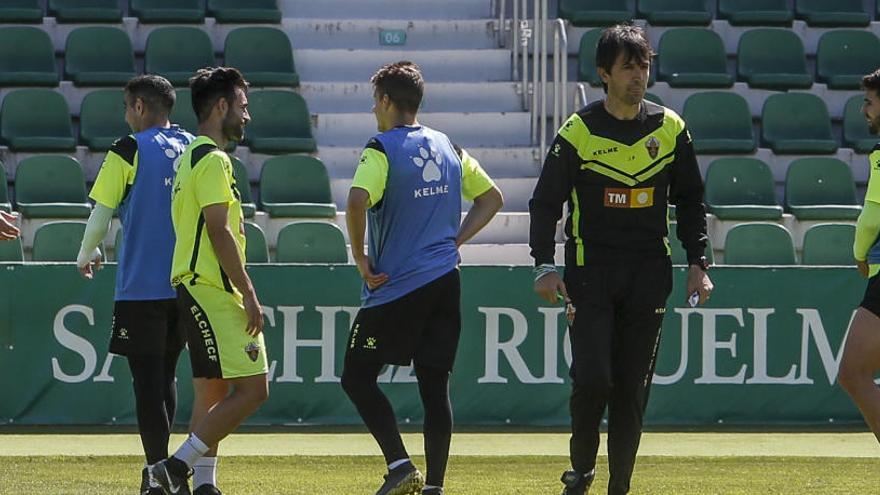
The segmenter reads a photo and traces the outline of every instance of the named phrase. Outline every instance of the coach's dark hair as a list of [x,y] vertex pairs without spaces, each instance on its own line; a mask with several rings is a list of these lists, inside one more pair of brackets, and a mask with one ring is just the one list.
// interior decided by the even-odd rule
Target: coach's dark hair
[[228,103],[232,105],[235,99],[235,87],[240,88],[246,92],[249,84],[238,69],[231,67],[200,68],[189,81],[193,109],[200,124],[209,118],[212,109],[220,98],[226,98]]
[[420,107],[424,91],[424,81],[418,65],[409,61],[401,61],[385,65],[372,76],[371,81],[379,95],[387,95],[400,112],[416,113]]
[[[616,59],[622,53],[625,61],[635,60],[640,63],[649,62],[654,54],[643,30],[638,26],[619,24],[605,29],[602,33],[596,49],[596,66],[601,68],[610,73]],[[608,86],[604,85],[606,92]]]
[[880,97],[880,68],[869,74],[864,76],[861,81],[861,85],[862,89],[867,90],[872,90],[876,92]]
[[124,91],[133,98],[140,98],[151,112],[162,114],[170,114],[176,100],[176,94],[174,89],[170,82],[165,78],[161,76],[150,74],[137,76],[129,80],[125,86]]

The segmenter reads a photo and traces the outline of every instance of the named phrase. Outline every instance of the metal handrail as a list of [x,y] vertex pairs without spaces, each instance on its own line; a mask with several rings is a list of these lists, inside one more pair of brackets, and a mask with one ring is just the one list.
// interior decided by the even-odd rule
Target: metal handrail
[[567,118],[568,110],[567,99],[568,65],[567,55],[568,49],[568,41],[565,21],[561,19],[556,19],[553,24],[554,28],[553,71],[553,104],[552,129],[557,130],[561,127],[563,120]]
[[586,86],[582,83],[577,83],[574,93],[574,101],[575,109],[581,108],[587,105],[588,101],[586,91]]

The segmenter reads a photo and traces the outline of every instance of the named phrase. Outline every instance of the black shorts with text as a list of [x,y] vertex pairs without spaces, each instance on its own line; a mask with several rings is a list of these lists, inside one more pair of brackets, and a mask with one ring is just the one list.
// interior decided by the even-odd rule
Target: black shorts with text
[[128,301],[115,301],[109,351],[114,354],[126,356],[131,355],[163,355],[169,352],[179,352],[185,344],[185,338],[178,326],[178,313],[175,299]]

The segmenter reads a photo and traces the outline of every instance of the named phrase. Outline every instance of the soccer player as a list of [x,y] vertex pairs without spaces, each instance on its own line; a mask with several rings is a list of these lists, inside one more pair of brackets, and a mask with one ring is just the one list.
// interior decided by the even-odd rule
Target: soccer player
[[[374,87],[374,112],[380,133],[370,140],[363,152],[349,193],[346,216],[352,255],[363,279],[362,306],[353,323],[345,357],[342,385],[383,452],[389,471],[376,495],[403,495],[420,493],[442,495],[452,429],[452,416],[448,384],[461,329],[458,247],[484,227],[502,206],[503,200],[499,190],[477,162],[442,133],[419,124],[417,114],[425,87],[418,65],[403,61],[384,66],[370,79]],[[393,408],[375,382],[384,364],[407,365],[414,362],[425,417],[423,426],[428,484],[410,460],[399,433]],[[461,222],[461,198],[473,199],[473,207]],[[369,219],[369,256],[365,255],[363,243],[367,215]]]
[[[570,457],[572,469],[563,473],[564,495],[586,494],[594,477],[600,424],[607,405],[608,411],[609,495],[628,493],[653,371],[662,319],[672,284],[671,262],[667,238],[667,203],[675,204],[679,236],[690,264],[686,289],[694,304],[707,300],[713,287],[706,273],[708,266],[704,253],[707,239],[702,180],[689,134],[682,119],[672,111],[644,100],[653,52],[639,27],[620,25],[604,30],[596,52],[597,68],[608,96],[575,112],[560,129],[548,153],[530,203],[530,247],[536,264],[534,290],[551,305],[561,299],[567,304],[573,361],[569,372],[572,379]],[[565,279],[561,278],[554,267],[554,230],[567,201],[569,214],[566,220]]]
[[[878,242],[880,231],[880,143],[869,154],[870,175],[863,208],[857,222],[853,253],[860,274],[868,279],[866,291],[851,323],[846,340],[838,378],[841,385],[846,390],[860,410],[866,422],[880,441],[880,391],[874,381],[874,376],[880,368],[880,294],[880,246]],[[866,118],[870,132],[875,135],[880,134],[880,68],[862,79],[862,87],[864,91],[864,100],[862,111]]]
[[[218,443],[234,430],[268,398],[267,363],[261,307],[245,266],[245,235],[240,196],[229,156],[223,151],[229,142],[239,142],[244,137],[244,127],[249,121],[247,92],[248,84],[236,68],[220,67],[200,70],[190,80],[193,107],[199,122],[198,136],[181,158],[172,193],[172,218],[176,237],[171,276],[172,284],[177,288],[177,302],[190,353],[195,397],[189,437],[171,457],[155,465],[151,474],[167,494],[190,494],[187,480],[190,470],[199,460],[215,467]],[[199,478],[196,467],[195,495],[217,494],[216,479]],[[206,470],[214,478],[216,471]]]
[[126,356],[133,379],[138,426],[147,465],[142,472],[141,494],[162,493],[149,485],[148,467],[167,457],[170,431],[173,426],[177,400],[175,373],[177,361],[184,344],[182,332],[178,330],[174,290],[169,281],[174,239],[170,210],[171,190],[175,161],[195,137],[168,121],[175,99],[175,92],[171,84],[162,76],[144,75],[130,79],[124,89],[125,120],[134,133],[116,141],[106,156],[90,194],[96,204],[87,224],[77,261],[80,272],[88,279],[93,278],[93,268],[100,269],[101,255],[98,247],[107,233],[115,209],[119,213],[125,246],[117,256],[119,263],[116,277],[114,310],[109,352]]
[[[12,240],[20,236],[20,229],[15,225],[16,215],[4,211],[0,211],[0,241],[7,240]],[[5,187],[4,183],[3,187]]]

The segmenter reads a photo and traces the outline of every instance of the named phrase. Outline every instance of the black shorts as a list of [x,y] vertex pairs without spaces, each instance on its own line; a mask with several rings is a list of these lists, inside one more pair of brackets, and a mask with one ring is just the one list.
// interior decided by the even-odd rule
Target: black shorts
[[460,280],[458,268],[453,270],[439,278],[389,303],[361,309],[354,320],[348,341],[345,359],[397,365],[408,365],[412,362],[418,365],[451,370],[456,354],[461,331]]
[[125,301],[115,301],[109,351],[111,353],[125,356],[132,355],[163,355],[167,352],[180,352],[186,340],[178,325],[178,313],[175,299],[163,300]]
[[880,274],[868,278],[868,282],[862,302],[859,305],[877,316],[880,316]]

